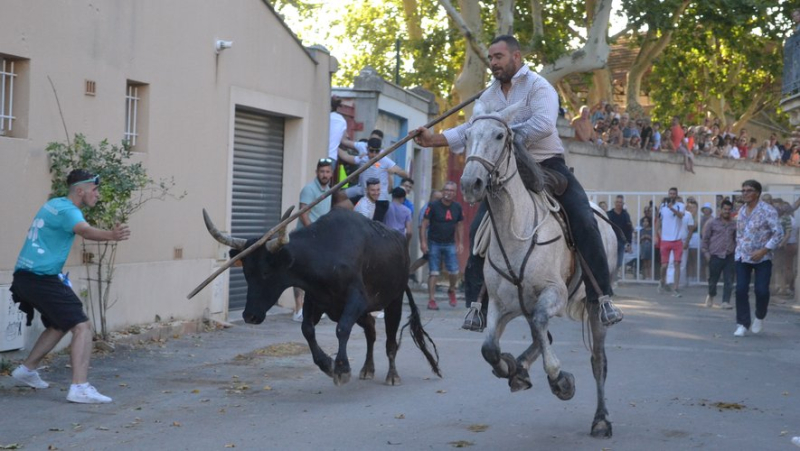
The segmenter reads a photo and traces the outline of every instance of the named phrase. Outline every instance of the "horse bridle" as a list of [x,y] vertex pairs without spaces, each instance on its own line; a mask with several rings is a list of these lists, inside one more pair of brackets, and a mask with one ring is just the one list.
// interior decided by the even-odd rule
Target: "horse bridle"
[[[468,155],[465,162],[475,161],[479,163],[486,169],[489,174],[487,184],[487,190],[494,194],[510,179],[517,173],[517,166],[511,164],[511,155],[513,143],[511,129],[505,121],[498,117],[490,115],[483,115],[472,118],[473,123],[479,120],[488,119],[494,120],[500,123],[506,129],[506,135],[503,150],[496,161],[492,162],[479,155]],[[505,158],[505,173],[501,175],[498,169],[501,165]]]

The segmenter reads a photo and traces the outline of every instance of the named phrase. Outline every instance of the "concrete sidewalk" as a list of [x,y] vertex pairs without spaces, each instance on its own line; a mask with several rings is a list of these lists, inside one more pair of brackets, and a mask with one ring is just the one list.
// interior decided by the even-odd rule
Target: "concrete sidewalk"
[[[314,365],[298,326],[288,314],[270,315],[262,326],[236,324],[232,327],[117,347],[116,352],[95,355],[90,381],[115,401],[108,405],[76,405],[65,402],[70,371],[66,354],[54,355],[40,373],[53,386],[42,391],[16,386],[10,377],[0,377],[0,446],[16,444],[25,449],[227,449],[383,449],[450,449],[469,445],[473,449],[611,449],[615,450],[734,449],[792,449],[790,438],[800,434],[800,308],[772,303],[762,334],[734,338],[734,310],[705,309],[703,288],[686,289],[681,299],[655,293],[655,286],[623,285],[618,290],[618,303],[625,310],[626,320],[610,329],[607,347],[610,368],[605,391],[615,435],[609,440],[592,439],[588,434],[595,406],[594,384],[580,324],[556,318],[551,325],[555,350],[565,369],[576,375],[577,395],[565,403],[552,396],[538,360],[531,369],[532,390],[510,394],[505,380],[495,378],[479,353],[483,335],[462,330],[463,302],[455,309],[440,302],[440,312],[425,311],[425,293],[414,294],[426,329],[437,344],[444,378],[436,377],[406,334],[396,363],[404,385],[395,388],[382,385],[387,370],[382,323],[375,349],[376,378],[372,381],[357,380],[365,349],[362,330],[355,328],[348,347],[354,378],[339,388]],[[508,325],[502,344],[505,350],[516,354],[526,348],[531,333],[519,318]],[[322,321],[316,335],[326,352],[336,353],[335,323]]]

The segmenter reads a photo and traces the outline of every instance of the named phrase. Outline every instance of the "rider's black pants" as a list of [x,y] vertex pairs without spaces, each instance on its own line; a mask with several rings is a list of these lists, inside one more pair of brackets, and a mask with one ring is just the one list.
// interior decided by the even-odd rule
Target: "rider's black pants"
[[[484,199],[481,203],[473,221],[470,226],[469,235],[469,241],[470,245],[469,252],[469,256],[464,273],[465,301],[468,308],[472,302],[484,301],[478,298],[484,281],[483,274],[484,258],[477,255],[473,254],[473,249],[477,230],[483,218],[487,212],[487,204],[488,200]],[[481,309],[486,312],[488,305],[484,302]]]
[[566,165],[565,160],[559,156],[547,159],[539,163],[544,167],[564,175],[568,181],[568,185],[563,195],[557,197],[568,217],[571,231],[577,248],[586,261],[603,293],[596,293],[588,277],[584,274],[584,283],[588,301],[595,303],[602,294],[612,295],[607,257],[595,216],[590,207],[588,198],[582,186]]

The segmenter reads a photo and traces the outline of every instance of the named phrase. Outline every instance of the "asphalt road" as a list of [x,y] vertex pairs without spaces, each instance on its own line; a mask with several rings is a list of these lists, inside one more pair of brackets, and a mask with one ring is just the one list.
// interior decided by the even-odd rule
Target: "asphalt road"
[[[142,449],[409,450],[466,448],[486,450],[668,450],[685,449],[724,450],[791,450],[790,438],[800,434],[800,309],[792,305],[772,305],[761,335],[734,338],[734,311],[702,308],[703,290],[690,288],[681,299],[656,294],[652,286],[621,286],[617,303],[625,310],[626,320],[610,329],[607,347],[609,370],[606,392],[614,434],[609,440],[589,437],[595,404],[595,389],[580,324],[557,318],[552,324],[555,349],[564,369],[575,374],[577,393],[571,401],[561,401],[551,394],[539,359],[531,369],[532,389],[511,394],[505,380],[495,378],[479,353],[483,334],[460,330],[464,308],[422,311],[424,325],[438,346],[444,378],[435,377],[407,334],[396,363],[404,385],[393,387],[382,384],[387,369],[381,324],[376,351],[376,379],[368,381],[357,380],[365,348],[360,328],[352,334],[349,350],[355,377],[339,388],[313,364],[298,325],[287,315],[270,315],[262,326],[243,325],[133,346],[95,357],[89,378],[101,392],[115,398],[109,405],[76,405],[65,402],[69,373],[67,355],[55,355],[41,375],[53,385],[45,391],[16,387],[11,377],[0,377],[0,448],[15,444],[25,449]],[[530,343],[527,325],[520,318],[510,324],[503,339],[504,349],[517,355]],[[326,352],[336,352],[334,324],[327,320],[318,327],[318,338]],[[416,302],[425,308],[421,292]]]

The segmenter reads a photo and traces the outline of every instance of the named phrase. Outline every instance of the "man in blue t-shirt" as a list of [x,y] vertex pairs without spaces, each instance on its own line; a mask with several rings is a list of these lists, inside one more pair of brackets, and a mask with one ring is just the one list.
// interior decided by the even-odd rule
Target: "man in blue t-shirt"
[[429,274],[428,286],[429,298],[428,309],[433,310],[439,309],[435,299],[435,289],[441,265],[440,257],[444,255],[445,259],[444,263],[449,273],[449,287],[448,294],[451,307],[456,307],[455,289],[459,273],[459,264],[457,254],[463,250],[462,238],[463,234],[463,215],[461,205],[454,200],[457,186],[455,182],[447,181],[442,190],[442,200],[431,202],[425,210],[420,235],[420,245],[422,253],[428,255],[429,267]]
[[76,234],[87,240],[98,241],[124,241],[131,235],[127,226],[118,224],[111,230],[103,230],[91,226],[86,222],[80,209],[84,206],[93,207],[98,201],[99,177],[81,169],[75,169],[67,176],[68,196],[51,199],[40,208],[31,225],[16,264],[11,289],[14,301],[20,304],[20,309],[28,314],[28,325],[30,326],[34,309],[40,312],[42,322],[46,328],[23,363],[12,372],[12,376],[19,381],[38,389],[48,388],[49,384],[41,379],[36,369],[41,361],[68,332],[72,332],[70,351],[72,371],[72,382],[67,397],[67,401],[79,403],[109,403],[112,399],[99,393],[88,381],[88,371],[92,345],[92,329],[81,302],[61,273],[70,251]]

